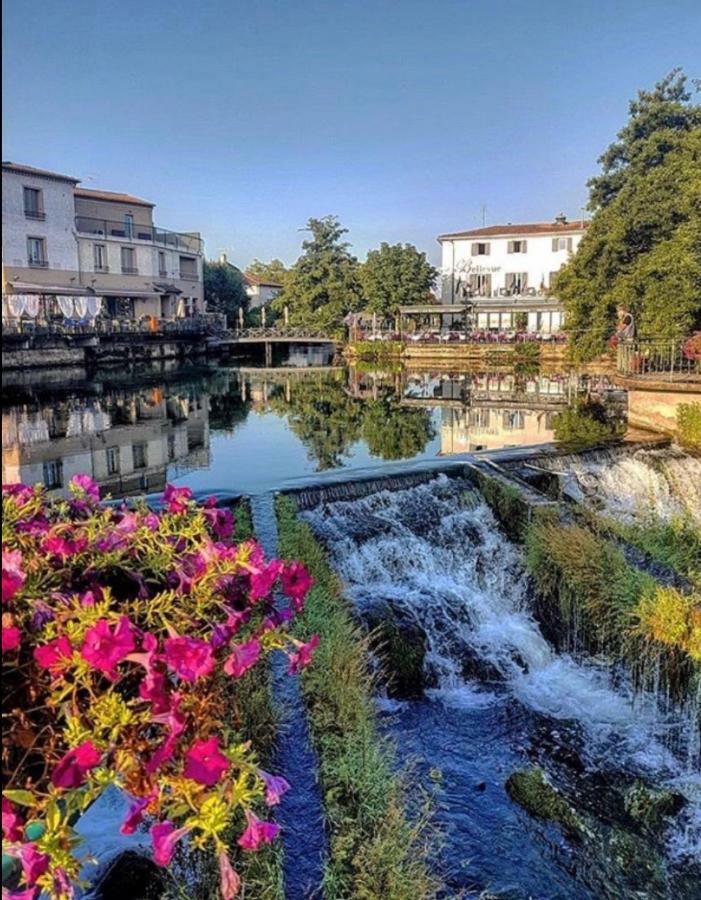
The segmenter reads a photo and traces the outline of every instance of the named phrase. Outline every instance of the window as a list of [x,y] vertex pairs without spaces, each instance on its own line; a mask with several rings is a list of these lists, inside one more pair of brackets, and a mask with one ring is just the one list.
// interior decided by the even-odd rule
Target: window
[[43,478],[44,484],[47,489],[54,489],[61,488],[63,484],[63,467],[62,460],[59,459],[43,462]]
[[134,230],[134,219],[132,214],[125,214],[124,219],[124,224],[125,236],[129,239],[133,238]]
[[505,431],[522,430],[525,428],[525,414],[523,410],[507,410],[503,412],[502,421],[502,426]]
[[107,447],[106,453],[107,471],[109,475],[115,475],[119,473],[120,468],[119,447],[117,446]]
[[528,275],[525,271],[521,273],[506,273],[505,278],[505,286],[508,293],[515,294],[521,294],[527,289]]
[[473,274],[475,273],[469,275],[469,284],[472,295],[483,296],[491,296],[491,274]]
[[573,248],[573,241],[572,237],[557,237],[552,239],[552,251],[557,252],[565,250],[571,252]]
[[27,244],[28,263],[30,267],[48,267],[46,251],[46,243],[44,238],[38,237],[27,237]]
[[471,251],[471,256],[490,255],[490,243],[486,242],[477,242],[472,244]]
[[108,271],[106,246],[102,244],[93,244],[94,258],[94,268],[96,272],[106,272]]
[[163,277],[167,276],[166,259],[166,255],[164,251],[158,251],[158,270],[159,276]]
[[23,187],[24,214],[28,218],[43,220],[45,216],[43,204],[43,192],[39,189],[28,187]]
[[126,274],[137,274],[138,270],[136,266],[136,260],[135,249],[131,247],[121,247],[121,264],[122,272]]
[[180,279],[197,280],[197,262],[195,258],[180,256],[179,262],[180,266]]
[[507,253],[527,253],[527,240],[513,240],[508,242],[507,249]]
[[175,458],[175,434],[169,433],[167,439],[167,452],[169,461],[173,461]]
[[133,456],[133,465],[134,469],[142,469],[146,468],[147,462],[147,449],[145,443],[133,444],[132,450]]

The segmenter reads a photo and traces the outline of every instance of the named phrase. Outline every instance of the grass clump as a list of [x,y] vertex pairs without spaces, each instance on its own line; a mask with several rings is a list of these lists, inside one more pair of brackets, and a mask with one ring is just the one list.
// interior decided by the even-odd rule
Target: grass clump
[[308,711],[312,738],[319,758],[320,776],[331,846],[325,872],[324,895],[329,900],[352,897],[356,900],[419,900],[436,896],[438,885],[427,866],[429,835],[425,808],[413,823],[405,812],[405,792],[402,778],[396,774],[392,749],[378,732],[373,698],[374,686],[368,662],[368,643],[343,596],[341,584],[331,568],[325,552],[306,525],[298,521],[294,501],[282,496],[276,502],[281,556],[304,561],[316,581],[307,598],[305,611],[299,622],[304,638],[316,632],[321,638],[313,664],[302,675],[302,688]]
[[677,430],[676,435],[678,443],[683,447],[696,455],[701,453],[701,403],[697,402],[679,403],[677,407],[676,420]]
[[632,524],[607,520],[605,524],[626,541],[646,553],[654,559],[670,567],[696,584],[701,586],[701,529],[687,516],[676,516],[665,522],[656,519],[645,522]]
[[526,770],[516,771],[509,776],[505,785],[507,792],[513,801],[519,804],[532,816],[559,824],[570,837],[579,838],[583,830],[583,824],[560,793],[551,785],[542,769],[536,767]]
[[518,488],[495,477],[486,475],[479,470],[475,470],[476,477],[480,492],[494,513],[500,524],[509,538],[518,542],[523,540],[529,520],[529,507]]
[[634,611],[638,621],[638,630],[654,641],[669,647],[678,649],[689,655],[697,663],[701,663],[701,596],[697,594],[682,594],[677,588],[658,586],[654,591],[642,597]]

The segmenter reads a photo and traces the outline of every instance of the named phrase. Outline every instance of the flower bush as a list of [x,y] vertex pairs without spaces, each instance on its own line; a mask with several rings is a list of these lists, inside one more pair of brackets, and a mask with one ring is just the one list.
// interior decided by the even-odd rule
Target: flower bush
[[[221,896],[228,900],[238,894],[241,884],[223,834],[238,834],[238,849],[251,852],[274,840],[280,828],[262,812],[278,803],[289,787],[286,781],[262,770],[252,743],[243,741],[221,711],[221,691],[277,649],[288,655],[291,674],[308,665],[318,638],[304,643],[289,636],[288,624],[302,608],[312,580],[301,564],[266,560],[256,542],[233,543],[234,517],[213,500],[197,505],[189,489],[167,486],[159,513],[142,504],[131,508],[100,504],[98,488],[87,476],[75,476],[68,500],[50,500],[41,487],[3,486],[2,598],[3,702],[3,899],[34,900],[42,891],[55,900],[71,897],[87,860],[73,827],[78,817],[111,784],[131,795],[131,808],[120,829],[125,835],[149,824],[155,863],[167,867],[179,842],[185,840],[193,851],[212,849],[219,858]],[[283,608],[274,604],[273,593],[278,583],[290,602]]]

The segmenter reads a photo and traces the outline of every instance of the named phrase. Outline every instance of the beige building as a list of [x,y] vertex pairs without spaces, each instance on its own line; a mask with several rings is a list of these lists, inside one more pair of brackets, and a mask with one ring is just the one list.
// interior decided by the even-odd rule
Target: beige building
[[246,285],[246,292],[249,298],[249,304],[251,309],[259,308],[268,305],[281,291],[283,287],[280,283],[266,280],[249,273],[244,273],[244,278]]

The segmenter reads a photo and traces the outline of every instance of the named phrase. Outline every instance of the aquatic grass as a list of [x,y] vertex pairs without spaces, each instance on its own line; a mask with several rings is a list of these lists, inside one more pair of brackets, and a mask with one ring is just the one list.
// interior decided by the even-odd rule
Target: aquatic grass
[[302,674],[302,688],[309,715],[311,734],[318,756],[330,844],[323,889],[327,900],[353,897],[359,900],[419,900],[436,896],[438,882],[429,872],[427,861],[432,832],[427,826],[427,810],[423,806],[413,822],[406,814],[406,782],[397,772],[391,744],[379,734],[373,698],[375,686],[369,663],[369,640],[355,620],[325,553],[308,526],[297,519],[295,501],[281,496],[276,501],[281,556],[299,558],[307,565],[315,580],[298,623],[302,635],[319,634],[321,639],[315,658],[315,665]]
[[675,516],[665,522],[655,519],[639,523],[617,522],[613,520],[606,520],[609,527],[624,540],[646,553],[655,560],[667,565],[696,584],[701,586],[701,528],[687,516]]
[[696,454],[701,454],[701,403],[695,402],[677,404],[676,419],[677,430],[676,435],[678,443],[687,450]]

